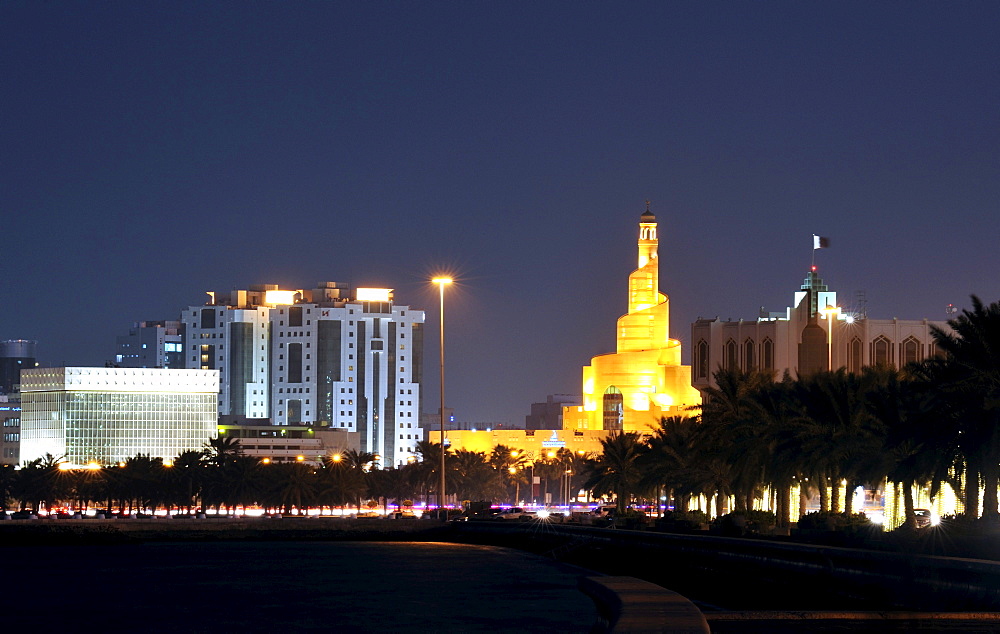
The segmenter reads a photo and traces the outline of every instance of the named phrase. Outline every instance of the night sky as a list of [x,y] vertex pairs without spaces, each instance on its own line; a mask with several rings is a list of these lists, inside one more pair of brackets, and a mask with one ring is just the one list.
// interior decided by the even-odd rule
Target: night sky
[[1000,3],[990,2],[558,2],[147,2],[47,3],[6,1],[0,7],[0,214],[4,247],[0,339],[36,339],[42,365],[100,365],[113,357],[115,340],[134,320],[177,319],[181,309],[205,301],[205,292],[266,283],[305,289],[324,279],[395,289],[396,302],[427,310],[426,412],[437,409],[437,295],[428,278],[447,271],[459,281],[447,294],[447,401],[461,421],[520,422],[531,404],[553,393],[580,393],[580,368],[592,355],[614,351],[615,319],[626,310],[626,277],[635,266],[637,222],[648,198],[660,224],[661,291],[671,296],[672,330],[689,359],[690,323],[699,316],[739,319],[787,307],[809,268],[813,233],[831,237],[831,249],[816,252],[820,273],[849,310],[864,290],[869,317],[946,319],[945,305],[969,306],[969,294],[1000,300],[996,246],[1000,189]]

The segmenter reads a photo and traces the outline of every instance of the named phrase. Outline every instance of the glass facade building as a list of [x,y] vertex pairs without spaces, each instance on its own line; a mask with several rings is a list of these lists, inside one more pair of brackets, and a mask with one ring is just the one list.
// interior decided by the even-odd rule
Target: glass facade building
[[63,368],[41,368],[25,371],[22,377],[21,461],[32,460],[48,454],[58,457],[64,456],[73,465],[84,465],[90,462],[109,464],[125,460],[140,453],[171,460],[183,451],[200,449],[208,439],[215,436],[218,414],[218,372],[213,370],[138,369],[67,367]]

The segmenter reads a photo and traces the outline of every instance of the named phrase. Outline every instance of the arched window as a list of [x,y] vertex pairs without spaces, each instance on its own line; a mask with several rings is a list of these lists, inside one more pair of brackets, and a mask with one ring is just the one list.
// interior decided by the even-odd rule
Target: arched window
[[911,336],[905,339],[900,345],[901,361],[901,367],[909,363],[922,361],[922,347],[919,341],[915,337]]
[[892,365],[892,345],[888,338],[884,336],[880,336],[871,343],[872,350],[871,357],[873,365]]
[[853,373],[860,373],[863,364],[863,345],[862,341],[859,337],[855,337],[848,343],[848,370]]
[[744,369],[749,370],[747,371],[754,369],[756,365],[755,350],[755,344],[753,340],[748,338],[743,344],[744,352],[743,359],[744,357]]
[[616,387],[612,385],[607,388],[603,395],[603,429],[608,430],[623,430],[623,396],[620,390]]
[[765,338],[761,344],[760,366],[762,370],[770,371],[774,371],[773,342],[769,338]]
[[699,379],[707,379],[709,375],[710,360],[709,357],[710,348],[708,343],[704,340],[699,340],[695,348],[695,376]]
[[738,369],[738,348],[736,343],[733,339],[729,339],[725,344],[724,351],[724,367],[728,370],[733,370]]

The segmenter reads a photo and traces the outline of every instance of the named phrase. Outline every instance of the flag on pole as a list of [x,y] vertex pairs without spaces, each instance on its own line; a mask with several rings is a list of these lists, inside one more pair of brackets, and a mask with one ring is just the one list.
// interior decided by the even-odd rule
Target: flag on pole
[[824,248],[828,248],[830,245],[830,241],[828,237],[823,237],[813,234],[813,250]]

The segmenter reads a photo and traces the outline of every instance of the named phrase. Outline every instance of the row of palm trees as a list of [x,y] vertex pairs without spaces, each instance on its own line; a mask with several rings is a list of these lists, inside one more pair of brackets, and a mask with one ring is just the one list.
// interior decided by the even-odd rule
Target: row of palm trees
[[949,322],[951,331],[934,328],[933,337],[942,354],[898,370],[891,367],[869,367],[857,374],[841,369],[796,379],[764,372],[719,369],[714,375],[716,386],[707,390],[700,416],[667,418],[650,436],[622,433],[607,438],[586,485],[597,495],[613,494],[622,507],[634,498],[655,498],[670,494],[683,510],[693,495],[715,500],[718,515],[732,499],[734,510],[748,510],[761,505],[766,492],[770,492],[779,522],[789,522],[792,490],[819,495],[820,510],[851,513],[853,495],[843,495],[844,507],[840,509],[840,490],[891,484],[902,493],[907,524],[915,525],[913,489],[924,486],[935,497],[946,483],[959,496],[967,517],[978,518],[981,491],[983,520],[997,520],[1000,477],[1000,302],[986,305],[973,296],[973,307]]
[[[421,459],[397,468],[378,469],[375,454],[354,450],[328,454],[319,467],[302,462],[275,463],[244,455],[236,438],[221,437],[209,440],[201,451],[186,451],[169,462],[141,454],[113,466],[66,470],[67,463],[51,455],[27,463],[17,471],[11,468],[0,470],[0,507],[15,499],[22,510],[52,509],[64,506],[85,510],[92,508],[128,513],[162,509],[191,512],[200,509],[228,510],[237,507],[260,507],[270,511],[330,507],[363,507],[364,503],[400,506],[417,498],[436,504],[441,445],[424,441],[417,447]],[[529,471],[541,481],[541,488],[556,491],[568,471],[571,475],[579,457],[564,448],[528,466],[526,452],[499,445],[488,454],[463,450],[446,452],[447,490],[456,501],[473,500],[508,502],[515,499],[528,483]]]

